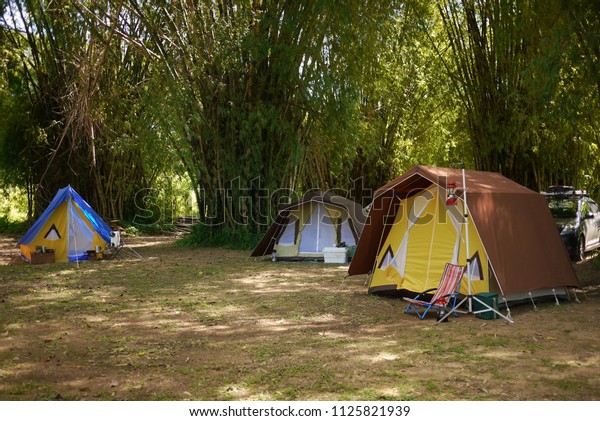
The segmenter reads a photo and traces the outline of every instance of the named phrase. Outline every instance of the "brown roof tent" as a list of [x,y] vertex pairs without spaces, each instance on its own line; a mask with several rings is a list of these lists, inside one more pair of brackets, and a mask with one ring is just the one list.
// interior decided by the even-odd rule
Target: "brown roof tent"
[[250,255],[256,257],[271,255],[275,249],[278,258],[301,259],[323,259],[323,248],[345,243],[348,247],[357,244],[365,223],[366,216],[359,204],[329,191],[325,192],[319,190],[308,192],[298,201],[282,208],[264,236]]
[[[445,263],[466,264],[467,259],[471,261],[472,291],[466,290],[468,282],[463,282],[461,293],[497,292],[508,301],[524,299],[539,295],[565,295],[567,287],[579,287],[579,283],[543,196],[496,173],[465,170],[467,193],[467,225],[463,217],[464,202],[462,172],[458,169],[416,166],[376,191],[366,223],[349,268],[348,275],[369,274],[369,292],[398,295],[409,295],[436,286]],[[456,194],[460,199],[456,206],[446,204],[447,182],[456,182]]]

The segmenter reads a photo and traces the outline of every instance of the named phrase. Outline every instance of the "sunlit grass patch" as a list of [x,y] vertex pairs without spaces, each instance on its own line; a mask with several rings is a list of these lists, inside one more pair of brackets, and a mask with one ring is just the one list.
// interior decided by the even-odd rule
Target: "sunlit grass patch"
[[35,381],[26,381],[6,388],[2,393],[7,397],[9,397],[13,400],[29,400],[29,396],[35,395],[37,400],[53,400],[61,398],[57,392],[49,385],[44,383],[40,383]]
[[[0,267],[0,380],[11,387],[26,384],[20,388],[0,390],[0,399],[52,399],[58,395],[75,399],[276,400],[369,400],[508,399],[513,396],[538,399],[598,396],[598,361],[594,353],[600,347],[593,338],[597,328],[590,321],[595,307],[592,301],[568,307],[574,317],[561,317],[569,312],[517,309],[514,326],[496,321],[487,322],[465,315],[436,326],[434,316],[423,320],[403,314],[404,301],[367,295],[363,279],[344,278],[346,269],[315,264],[258,262],[247,258],[245,253],[219,249],[175,249],[167,247],[146,250],[144,259],[121,260],[57,265]],[[578,389],[578,378],[587,379],[587,389]]]

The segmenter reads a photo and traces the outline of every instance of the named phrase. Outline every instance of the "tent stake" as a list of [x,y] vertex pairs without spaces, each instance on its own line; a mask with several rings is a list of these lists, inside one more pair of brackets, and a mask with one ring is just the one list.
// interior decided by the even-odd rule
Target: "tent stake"
[[535,303],[535,302],[532,295],[531,291],[530,290],[528,293],[532,303],[535,311],[538,311],[539,310]]
[[554,287],[552,290],[552,291],[554,295],[555,301],[557,306],[561,306],[560,305],[556,292]]

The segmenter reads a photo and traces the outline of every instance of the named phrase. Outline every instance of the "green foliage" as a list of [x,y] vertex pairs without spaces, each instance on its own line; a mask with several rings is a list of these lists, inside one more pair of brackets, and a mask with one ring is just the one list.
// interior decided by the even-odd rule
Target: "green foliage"
[[[209,220],[207,214],[224,214],[223,226],[246,225],[253,231],[271,222],[260,213],[272,198],[259,194],[265,191],[270,195],[282,190],[306,190],[312,188],[348,188],[354,177],[351,171],[355,160],[363,160],[358,154],[366,130],[361,130],[361,85],[373,74],[372,65],[387,46],[376,46],[380,31],[394,15],[397,2],[358,2],[351,7],[327,0],[315,0],[301,3],[271,2],[203,4],[191,11],[188,3],[178,3],[167,10],[150,5],[135,5],[148,33],[154,34],[152,51],[158,53],[170,88],[177,95],[167,95],[161,114],[155,115],[159,126],[170,127],[175,135],[170,137],[196,190],[197,197],[204,191],[206,200],[198,200],[200,219]],[[162,37],[163,32],[175,33],[173,37]]]
[[597,148],[598,142],[595,119],[587,117],[589,110],[597,110],[598,104],[594,97],[594,85],[580,76],[584,72],[574,71],[575,62],[573,56],[580,48],[572,27],[573,21],[565,11],[570,8],[559,1],[540,1],[522,2],[511,0],[492,2],[485,0],[446,0],[440,3],[440,11],[452,50],[452,66],[450,76],[455,80],[456,92],[463,105],[464,124],[469,133],[475,165],[478,169],[500,172],[512,179],[535,189],[544,189],[551,184],[561,183],[581,185],[585,170],[598,170]]
[[141,235],[159,235],[170,234],[173,229],[173,224],[159,223],[148,225],[140,225],[133,222],[124,220],[125,221],[118,221],[118,225],[122,228],[122,232],[124,236],[133,236],[133,237]]
[[0,216],[0,233],[9,234],[24,234],[27,230],[29,228],[29,224],[25,221],[13,221],[5,216]]
[[414,164],[445,165],[459,160],[476,169],[497,171],[536,190],[560,183],[584,186],[595,196],[600,195],[600,139],[597,115],[600,110],[599,47],[600,20],[598,6],[587,1],[435,0],[342,1],[338,0],[168,2],[164,0],[103,2],[83,0],[51,8],[44,2],[14,0],[0,3],[0,124],[0,186],[20,186],[26,193],[28,217],[40,212],[60,187],[70,183],[107,220],[130,220],[137,229],[151,230],[170,225],[179,214],[197,215],[204,224],[214,226],[206,233],[239,242],[237,235],[262,231],[273,219],[263,211],[284,196],[316,188],[352,191],[359,200]]
[[12,221],[21,221],[27,219],[27,215],[26,196],[25,192],[21,189],[13,187],[0,187],[0,215],[1,215]]
[[128,216],[127,220],[130,220],[132,224],[142,229],[148,230],[153,226],[171,226],[175,224],[178,216],[187,215],[194,215],[197,211],[197,206],[194,202],[191,188],[188,181],[183,177],[174,176],[170,177],[159,176],[153,183],[155,187],[141,190],[136,193],[131,202],[126,209]]
[[29,144],[42,141],[39,131],[31,121],[27,99],[26,82],[23,75],[19,70],[19,53],[23,51],[21,45],[22,37],[15,36],[14,40],[17,44],[14,49],[8,47],[10,37],[4,31],[0,31],[0,108],[2,112],[0,116],[0,186],[12,186],[27,187],[30,174],[30,163],[22,154],[24,147]]
[[236,250],[248,250],[253,249],[265,233],[255,233],[248,231],[244,226],[228,227],[217,229],[200,224],[196,224],[193,229],[192,232],[181,239],[176,241],[175,245],[179,247],[224,247]]
[[452,86],[445,73],[444,62],[448,53],[440,53],[444,48],[444,35],[439,17],[435,14],[436,10],[430,2],[411,1],[403,3],[388,20],[382,22],[380,34],[373,47],[377,52],[377,57],[369,69],[369,77],[362,81],[360,148],[354,172],[355,176],[365,176],[368,186],[379,187],[408,168],[417,164],[441,164],[456,160],[458,140],[454,122],[457,104],[451,93]]
[[30,223],[27,219],[26,200],[22,190],[12,187],[0,188],[0,233],[13,234],[24,234],[29,227]]

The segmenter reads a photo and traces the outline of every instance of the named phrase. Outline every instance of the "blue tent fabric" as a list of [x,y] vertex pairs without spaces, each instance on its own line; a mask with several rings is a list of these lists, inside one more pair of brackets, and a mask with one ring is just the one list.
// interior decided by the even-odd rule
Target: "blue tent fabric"
[[111,229],[104,221],[78,193],[69,185],[60,189],[42,214],[17,244],[29,244],[36,236],[48,219],[59,206],[66,201],[70,200],[76,204],[92,225],[101,238],[109,244]]
[[70,189],[71,194],[74,201],[79,207],[90,222],[101,238],[107,242],[110,242],[110,237],[111,229],[104,221],[91,207],[75,190],[69,186],[66,188]]
[[68,190],[70,186],[64,188],[59,190],[53,199],[41,215],[27,232],[24,236],[16,245],[25,244],[29,244],[33,240],[48,218],[58,207],[62,203],[68,198]]

